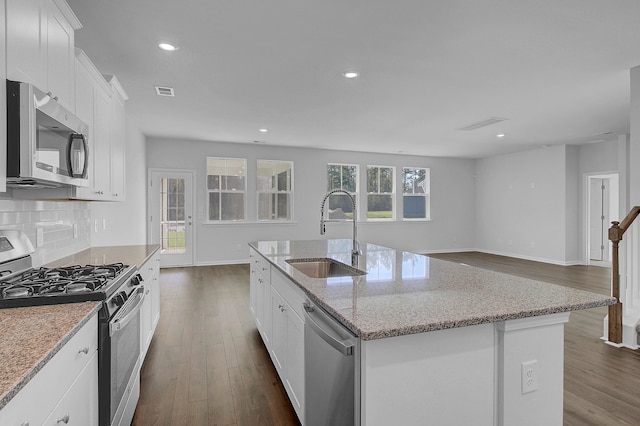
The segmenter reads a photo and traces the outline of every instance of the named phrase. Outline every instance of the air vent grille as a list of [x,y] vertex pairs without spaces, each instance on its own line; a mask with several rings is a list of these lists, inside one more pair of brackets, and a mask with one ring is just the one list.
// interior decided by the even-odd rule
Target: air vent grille
[[459,129],[460,130],[466,131],[470,131],[474,130],[491,125],[504,121],[508,120],[507,118],[495,117],[491,117],[491,118],[472,124],[466,126]]
[[173,87],[156,86],[155,87],[157,95],[162,96],[174,97],[175,95]]

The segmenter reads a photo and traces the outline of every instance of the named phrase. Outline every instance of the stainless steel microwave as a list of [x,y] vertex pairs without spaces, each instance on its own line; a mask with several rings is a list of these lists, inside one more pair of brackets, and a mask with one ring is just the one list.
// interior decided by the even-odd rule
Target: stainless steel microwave
[[88,135],[88,126],[57,102],[57,98],[50,93],[45,93],[31,84],[7,80],[7,185],[22,188],[39,188],[69,186],[89,187],[88,172],[89,162]]

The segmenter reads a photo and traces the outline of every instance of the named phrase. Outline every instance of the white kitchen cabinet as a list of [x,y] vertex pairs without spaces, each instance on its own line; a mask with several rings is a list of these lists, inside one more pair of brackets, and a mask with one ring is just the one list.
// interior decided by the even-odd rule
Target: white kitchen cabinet
[[139,268],[139,272],[143,279],[142,283],[145,288],[145,298],[141,310],[141,331],[140,335],[141,341],[141,361],[143,363],[155,331],[160,315],[160,298],[159,275],[160,264],[159,251],[157,251]]
[[[0,192],[6,192],[6,157],[7,153],[6,140],[7,133],[6,124],[6,97],[6,86],[4,82],[6,78],[6,55],[0,54],[0,82],[3,82],[0,85],[0,164]],[[0,0],[0,45],[5,46],[6,32],[5,7],[5,0]]]
[[110,130],[110,198],[115,201],[124,201],[126,198],[125,187],[126,169],[125,165],[126,131],[125,103],[128,98],[124,90],[115,76],[105,76],[112,88],[113,94],[111,98]]
[[32,84],[45,92],[50,92],[64,107],[75,112],[74,85],[74,31],[82,27],[80,22],[64,0],[6,0],[6,56],[7,78]]
[[303,304],[306,298],[303,291],[269,263],[264,257],[251,247],[250,252],[250,311],[255,320],[258,329],[284,387],[300,421],[304,424],[304,323]]
[[98,329],[97,312],[43,367],[9,402],[0,412],[0,425],[13,426],[50,424],[46,422],[53,419],[54,426],[57,419],[69,414],[69,424],[86,425],[96,425],[98,421],[98,364],[97,360]]

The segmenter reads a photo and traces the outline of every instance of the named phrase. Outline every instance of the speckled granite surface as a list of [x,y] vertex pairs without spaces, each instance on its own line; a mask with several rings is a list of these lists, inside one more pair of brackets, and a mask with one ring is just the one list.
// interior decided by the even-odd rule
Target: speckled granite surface
[[[0,410],[19,391],[100,308],[100,302],[85,302],[46,306],[0,309],[0,363]],[[135,245],[128,246],[92,247],[50,263],[44,266],[51,267],[72,265],[101,264],[121,262],[139,267],[159,249],[159,245]]]
[[0,309],[0,377],[0,410],[4,407],[29,381],[76,333],[91,317],[97,313],[100,306],[99,302],[87,302],[22,308]]
[[310,299],[321,306],[362,339],[367,340],[509,320],[609,305],[616,302],[611,297],[431,258],[421,255],[371,244],[362,247],[363,253],[359,258],[357,267],[368,274],[360,276],[319,279],[308,277],[287,263],[286,259],[329,257],[351,265],[351,240],[315,240],[311,241],[262,241],[249,244],[303,289]]
[[74,265],[94,265],[107,264],[121,262],[130,265],[136,264],[138,268],[159,249],[159,245],[132,245],[130,246],[114,246],[92,247],[50,263],[44,266],[52,267]]

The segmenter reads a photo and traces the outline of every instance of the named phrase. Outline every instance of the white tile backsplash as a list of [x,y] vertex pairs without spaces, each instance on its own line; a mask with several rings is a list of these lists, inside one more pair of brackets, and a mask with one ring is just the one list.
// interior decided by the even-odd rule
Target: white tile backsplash
[[[90,222],[91,216],[88,203],[73,201],[42,201],[2,199],[0,203],[0,229],[18,229],[24,231],[33,244],[35,251],[32,256],[34,265],[39,266],[89,247],[91,231]],[[43,229],[43,244],[38,247],[36,235],[39,228]],[[77,225],[77,238],[74,238],[73,226]]]

